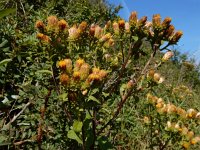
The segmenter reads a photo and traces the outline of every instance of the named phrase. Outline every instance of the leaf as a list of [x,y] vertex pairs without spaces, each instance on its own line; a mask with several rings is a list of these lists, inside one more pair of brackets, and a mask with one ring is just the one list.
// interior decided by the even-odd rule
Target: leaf
[[10,14],[15,12],[17,10],[14,8],[10,8],[8,9],[4,9],[0,11],[0,19],[4,17],[9,15]]
[[83,123],[79,121],[75,120],[73,124],[73,130],[76,132],[80,132],[82,129]]
[[0,66],[6,65],[8,62],[12,61],[12,59],[5,59],[0,62]]
[[46,73],[52,75],[54,74],[50,71],[48,70],[39,70],[35,72],[37,73],[35,74]]
[[137,36],[133,36],[134,41],[138,41],[139,38]]
[[98,103],[99,104],[100,104],[99,100],[94,97],[95,96],[90,95],[88,98],[88,101],[93,101]]
[[80,144],[83,144],[82,140],[78,137],[74,130],[70,130],[67,135],[68,138],[75,140]]
[[4,47],[8,42],[8,40],[4,40],[0,45],[0,48]]

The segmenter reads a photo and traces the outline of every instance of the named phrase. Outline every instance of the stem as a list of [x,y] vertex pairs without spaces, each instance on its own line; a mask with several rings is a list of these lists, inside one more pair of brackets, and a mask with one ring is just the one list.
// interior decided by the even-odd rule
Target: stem
[[[120,112],[124,104],[129,97],[132,93],[134,89],[133,87],[135,87],[141,79],[142,75],[146,75],[146,71],[149,65],[153,59],[157,51],[159,46],[157,46],[155,45],[153,49],[153,51],[150,58],[149,59],[143,69],[141,73],[140,72],[140,76],[137,79],[133,84],[132,88],[128,91],[126,95],[122,96],[121,99],[120,103],[118,105],[117,111],[116,111],[111,119],[101,128],[97,134],[98,135],[110,124],[114,121]],[[140,89],[136,90],[133,92],[136,92],[140,90]]]
[[93,113],[93,118],[92,123],[93,137],[93,142],[90,149],[93,150],[94,150],[95,146],[96,136],[96,117],[97,111],[96,113],[96,109],[94,106]]

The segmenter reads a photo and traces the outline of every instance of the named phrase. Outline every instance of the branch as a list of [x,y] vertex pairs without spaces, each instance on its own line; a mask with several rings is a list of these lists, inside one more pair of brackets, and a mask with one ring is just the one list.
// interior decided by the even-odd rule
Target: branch
[[18,118],[26,109],[31,103],[32,102],[28,102],[28,103],[24,105],[23,109],[16,115],[14,116],[10,122],[5,125],[6,128]]
[[[114,121],[120,112],[123,107],[124,104],[129,97],[132,93],[134,89],[133,86],[134,88],[136,84],[137,85],[140,80],[142,75],[146,75],[146,71],[149,65],[153,59],[158,49],[158,46],[156,45],[154,45],[153,51],[150,58],[149,59],[145,65],[142,71],[141,72],[140,76],[135,81],[133,84],[132,88],[129,90],[127,94],[121,97],[121,100],[119,104],[118,103],[118,108],[116,112],[114,114],[112,118],[101,128],[97,134],[98,135],[110,124]],[[139,91],[141,89],[137,89],[135,92]]]

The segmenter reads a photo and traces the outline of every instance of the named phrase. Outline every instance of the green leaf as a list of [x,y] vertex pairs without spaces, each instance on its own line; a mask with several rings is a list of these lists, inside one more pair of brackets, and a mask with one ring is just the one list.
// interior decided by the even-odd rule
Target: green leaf
[[78,137],[74,130],[70,130],[67,135],[68,138],[75,140],[80,144],[83,144],[82,140]]
[[4,9],[0,11],[0,19],[4,17],[9,15],[10,14],[15,12],[17,10],[14,8],[10,8],[8,9]]
[[76,132],[80,132],[82,129],[83,123],[79,121],[75,120],[73,124],[73,130]]
[[95,96],[90,95],[88,98],[88,101],[93,101],[98,103],[99,104],[100,104],[99,100],[94,97]]
[[52,75],[54,74],[50,71],[48,70],[39,70],[35,72],[37,73],[35,74],[46,73]]
[[4,47],[8,42],[8,40],[4,40],[0,45],[0,48]]
[[12,61],[12,59],[5,59],[0,62],[0,66],[6,65],[8,62]]
[[138,36],[133,36],[134,41],[138,41],[139,37],[138,39]]

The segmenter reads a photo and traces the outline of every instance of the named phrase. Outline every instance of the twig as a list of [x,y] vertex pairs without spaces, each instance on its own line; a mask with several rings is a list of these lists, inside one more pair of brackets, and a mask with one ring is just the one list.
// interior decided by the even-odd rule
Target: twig
[[[151,55],[150,59],[148,61],[141,72],[140,76],[135,81],[133,84],[132,88],[128,91],[126,95],[122,96],[121,99],[120,104],[119,102],[118,107],[112,118],[101,128],[97,134],[98,135],[110,124],[114,121],[120,112],[124,104],[129,97],[132,93],[134,89],[133,87],[135,87],[140,80],[142,75],[145,75],[146,73],[146,71],[150,63],[154,57],[156,53],[159,46],[155,45],[154,44],[153,53]],[[135,93],[137,91],[136,89]]]
[[24,105],[23,109],[16,115],[14,116],[10,122],[5,125],[5,127],[7,127],[17,119],[26,109],[31,103],[32,102],[28,102],[28,103]]

